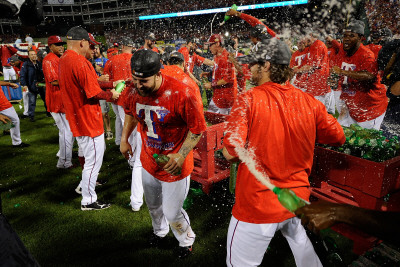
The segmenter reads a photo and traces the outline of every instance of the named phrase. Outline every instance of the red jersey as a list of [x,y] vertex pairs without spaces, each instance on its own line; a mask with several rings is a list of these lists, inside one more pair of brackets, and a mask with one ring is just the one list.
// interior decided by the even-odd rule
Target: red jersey
[[93,97],[102,92],[97,81],[98,78],[92,65],[84,56],[78,54],[72,50],[67,50],[60,59],[59,64],[59,82],[65,113],[74,137],[85,136],[95,137],[104,133],[102,114],[98,100]]
[[352,79],[346,76],[342,76],[339,81],[339,86],[342,90],[341,99],[343,99],[347,106],[351,117],[358,122],[362,122],[372,120],[383,114],[386,110],[388,104],[388,100],[386,96],[386,87],[380,83],[381,79],[377,71],[377,62],[373,53],[373,52],[361,44],[355,54],[349,57],[343,49],[340,50],[336,58],[334,65],[339,67],[344,70],[359,71],[366,71],[376,75],[376,79],[374,83],[363,82]]
[[199,88],[195,81],[179,67],[175,65],[164,65],[164,68],[160,70],[162,74],[169,76],[181,82],[190,87],[193,91],[195,95],[199,97],[200,101],[202,102]]
[[[302,51],[298,50],[293,53],[291,58],[290,65],[291,68],[295,67],[300,68],[306,65],[306,58],[308,54],[308,47]],[[296,87],[301,89],[305,89],[308,76],[306,73],[298,73],[294,76],[293,85]]]
[[189,131],[195,134],[200,134],[206,129],[206,125],[203,112],[203,106],[191,88],[180,82],[168,76],[162,75],[162,83],[159,89],[152,95],[147,97],[143,97],[136,93],[134,89],[130,88],[125,104],[125,113],[136,117],[140,124],[140,132],[142,140],[142,152],[140,158],[144,169],[159,180],[167,182],[172,182],[183,179],[191,173],[194,167],[193,154],[192,150],[187,156],[182,167],[182,172],[180,176],[173,176],[166,172],[158,166],[153,157],[153,153],[162,154],[170,154],[177,153],[180,149]]
[[382,48],[382,46],[381,45],[377,45],[372,43],[365,46],[366,47],[371,50],[374,54],[375,55],[375,59],[379,58],[378,57],[379,52]]
[[44,58],[42,63],[43,69],[43,73],[45,78],[46,86],[46,96],[45,98],[48,112],[61,113],[65,112],[63,107],[61,94],[60,87],[52,85],[51,82],[58,80],[58,75],[59,63],[60,59],[58,56],[51,52]]
[[12,107],[11,103],[8,100],[4,94],[3,90],[0,90],[0,111],[2,111]]
[[[238,96],[232,109],[225,130],[224,145],[231,156],[236,156],[235,147],[244,147],[254,155],[257,170],[268,175],[273,184],[281,188],[290,188],[301,198],[308,199],[310,194],[308,177],[312,167],[315,142],[342,145],[345,141],[343,130],[335,118],[328,114],[323,104],[310,95],[305,93],[289,84],[284,85],[268,82]],[[232,213],[235,218],[241,221],[258,224],[271,223],[278,223],[295,216],[280,204],[275,194],[259,182],[244,163],[240,163],[237,175],[235,194],[236,198]]]
[[332,47],[330,47],[329,49],[328,47],[328,52],[329,68],[331,68],[333,66],[336,55],[336,49]]
[[262,25],[267,29],[268,35],[269,33],[272,37],[276,37],[276,33],[272,30],[266,26],[266,25],[256,18],[247,14],[241,13],[240,18],[244,20],[248,23],[253,27],[257,25]]
[[[108,74],[109,75],[109,79],[110,81],[114,81],[123,80],[128,81],[132,80],[131,65],[131,60],[132,54],[127,53],[123,53],[114,56],[109,60],[106,63],[104,69],[104,74]],[[125,100],[125,98],[127,94],[127,90],[124,90],[119,97],[115,102],[115,104],[122,106]]]
[[0,54],[0,55],[2,66],[10,67],[11,66],[8,61],[9,58],[13,55],[19,51],[14,47],[9,45],[1,45]]
[[118,55],[119,50],[117,49],[119,48],[114,47],[107,50],[107,58],[110,59],[114,56],[117,55]]
[[[214,61],[215,63],[213,71],[212,80],[212,87],[214,91],[213,98],[212,98],[216,106],[220,108],[231,108],[237,95],[237,84],[234,65],[228,60],[229,54],[225,48],[221,53],[214,56]],[[222,79],[228,83],[219,87],[217,84],[217,82]]]
[[305,65],[314,67],[314,70],[310,73],[306,74],[307,80],[305,84],[305,88],[306,92],[314,96],[324,95],[332,91],[327,83],[327,81],[329,74],[329,61],[327,48],[325,44],[320,40],[316,40],[313,44],[309,46],[308,52]]
[[201,66],[203,63],[205,59],[205,58],[200,56],[195,53],[194,52],[191,56],[189,50],[187,47],[183,47],[178,50],[184,57],[185,61],[185,70],[191,73],[193,73],[194,68],[195,64],[197,66]]

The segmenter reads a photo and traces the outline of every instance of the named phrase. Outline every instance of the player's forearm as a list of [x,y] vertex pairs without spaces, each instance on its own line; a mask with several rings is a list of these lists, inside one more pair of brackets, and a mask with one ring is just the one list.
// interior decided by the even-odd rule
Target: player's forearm
[[360,81],[368,81],[373,82],[376,78],[377,77],[373,74],[366,71],[355,71],[343,70],[341,69],[338,74],[341,75],[343,75],[355,80]]
[[201,84],[199,80],[197,80],[197,79],[192,73],[188,72],[189,77],[196,82],[197,85],[200,85]]
[[393,95],[398,96],[400,95],[400,81],[395,82],[390,88],[390,91]]
[[206,58],[203,62],[203,64],[207,65],[208,66],[214,66],[215,62],[212,60]]
[[220,86],[228,84],[228,82],[223,79],[220,80],[219,79],[216,83],[216,86]]
[[193,133],[189,131],[187,136],[178,153],[184,157],[185,159],[189,152],[195,147],[199,141],[202,135],[203,134],[193,134]]
[[51,83],[52,86],[59,86],[59,81],[57,80],[53,81]]
[[138,123],[138,122],[135,117],[127,114],[125,114],[124,124],[121,137],[121,141],[128,142],[128,139],[131,134],[136,127]]

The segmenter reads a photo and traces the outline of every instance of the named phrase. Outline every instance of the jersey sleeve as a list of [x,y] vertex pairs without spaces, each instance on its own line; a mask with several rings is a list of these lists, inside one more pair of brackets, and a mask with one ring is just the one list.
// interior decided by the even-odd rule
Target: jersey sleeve
[[58,64],[56,64],[51,60],[44,60],[43,65],[43,71],[46,81],[50,83],[54,81],[58,80],[58,68],[56,68],[56,66],[58,67]]
[[357,71],[367,71],[371,73],[372,74],[377,75],[378,72],[377,61],[375,58],[375,56],[371,50],[369,50],[367,51],[369,52],[364,54],[366,55],[361,58],[358,58],[358,60],[360,64],[359,66],[360,66]]
[[192,89],[188,87],[185,94],[184,111],[183,117],[185,121],[190,132],[194,134],[200,134],[206,130],[206,124],[203,111],[203,105],[200,98],[196,96]]
[[253,27],[257,25],[264,25],[262,26],[266,27],[268,34],[269,34],[273,37],[276,37],[276,33],[259,20],[256,18],[252,16],[247,14],[241,13],[240,18],[244,20],[250,24]]
[[246,143],[248,132],[248,123],[250,116],[250,98],[247,93],[245,93],[238,96],[235,101],[233,106],[229,117],[225,127],[224,146],[231,156],[237,157],[238,156],[235,150],[235,147],[244,147]]
[[129,92],[125,98],[125,99],[122,105],[126,114],[133,116],[135,116],[136,113],[135,108],[135,93],[134,88],[131,84],[130,86],[127,86],[126,91],[129,90],[128,92]]
[[196,66],[201,66],[203,63],[205,59],[205,58],[200,56],[196,54],[194,54],[194,62]]
[[109,79],[112,81],[113,81],[112,79],[111,68],[111,64],[112,60],[110,59],[105,63],[104,68],[104,74],[108,74],[109,75]]

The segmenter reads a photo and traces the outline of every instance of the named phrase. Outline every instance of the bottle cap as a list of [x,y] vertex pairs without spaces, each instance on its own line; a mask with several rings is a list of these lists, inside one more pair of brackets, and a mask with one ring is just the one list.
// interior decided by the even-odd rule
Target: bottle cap
[[153,156],[153,158],[158,158],[158,154],[154,153]]

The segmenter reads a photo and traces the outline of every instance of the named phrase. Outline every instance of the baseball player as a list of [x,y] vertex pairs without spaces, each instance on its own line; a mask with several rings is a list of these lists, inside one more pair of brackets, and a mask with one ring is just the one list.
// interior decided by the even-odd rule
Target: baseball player
[[[128,162],[132,168],[131,199],[130,203],[133,211],[139,211],[143,203],[142,169],[142,165],[140,161],[141,141],[140,136],[137,132],[137,129],[134,130],[129,138],[129,143],[133,148],[134,152],[128,160]],[[109,75],[110,81],[124,80],[125,81],[132,81],[132,75],[130,63],[131,63],[132,52],[134,44],[130,38],[123,38],[120,43],[122,48],[122,53],[111,58],[106,64],[105,69],[105,73]],[[125,98],[129,90],[124,90],[119,99],[114,103],[111,104],[116,115],[116,134],[115,136],[116,144],[119,145],[121,141],[122,127],[124,124],[125,116],[125,112],[123,107]]]
[[50,36],[48,39],[48,44],[50,52],[44,59],[42,64],[43,66],[43,72],[45,77],[46,87],[46,95],[47,111],[50,112],[55,121],[59,131],[59,150],[57,168],[64,169],[73,167],[72,160],[72,153],[74,138],[68,122],[66,118],[59,85],[58,73],[59,65],[59,61],[64,52],[64,44],[67,44],[58,36]]
[[157,47],[155,46],[155,42],[156,38],[154,33],[150,32],[148,32],[145,37],[145,41],[144,45],[140,48],[138,49],[146,49],[151,50],[157,53],[159,53],[159,51]]
[[[22,148],[30,146],[30,145],[22,142],[20,135],[20,121],[18,116],[14,108],[5,96],[2,89],[0,93],[0,94],[0,114],[6,116],[8,121],[9,120],[10,120],[14,126],[14,127],[10,129],[10,133],[12,141],[12,146],[15,148]],[[14,88],[18,88],[18,84],[2,81],[0,81],[0,86],[10,86]]]
[[[254,154],[255,168],[263,173],[267,174],[273,184],[281,188],[290,188],[301,198],[306,199],[310,196],[308,176],[312,166],[314,146],[315,142],[342,145],[346,140],[342,129],[334,117],[328,114],[323,104],[311,96],[292,86],[288,82],[293,74],[289,66],[291,55],[289,48],[285,43],[273,37],[264,45],[260,45],[257,52],[238,60],[249,64],[253,81],[257,86],[239,96],[234,105],[226,126],[223,153],[227,160],[238,161],[238,148],[244,148]],[[276,195],[257,180],[250,170],[252,166],[247,166],[242,162],[239,166],[236,183],[235,200],[227,237],[227,255],[226,260],[227,266],[256,266],[260,265],[270,242],[276,231],[280,230],[288,242],[293,253],[297,266],[309,267],[322,265],[301,223],[300,219],[283,207],[278,200]],[[278,147],[281,153],[275,153]]]
[[[191,253],[195,235],[191,228],[189,218],[182,206],[189,190],[190,176],[194,166],[192,150],[200,139],[202,133],[206,128],[202,104],[191,88],[176,80],[160,73],[161,64],[159,55],[152,51],[143,49],[134,53],[131,60],[132,73],[134,86],[127,97],[125,110],[126,114],[120,149],[121,153],[127,158],[132,154],[132,149],[128,142],[128,138],[139,122],[143,144],[140,158],[143,166],[143,185],[146,202],[150,212],[154,232],[150,240],[150,245],[156,245],[167,235],[170,226],[179,244],[177,251],[178,257],[185,257]],[[167,155],[170,159],[163,168],[156,163],[153,157],[154,153]]]
[[83,152],[85,160],[81,183],[82,193],[81,210],[99,210],[108,208],[110,205],[97,200],[97,196],[95,190],[96,181],[102,164],[105,146],[103,120],[99,103],[99,99],[112,100],[118,99],[119,95],[114,89],[110,91],[102,91],[97,81],[97,76],[92,65],[85,57],[90,48],[90,44],[94,45],[99,44],[88,32],[81,27],[77,26],[70,29],[67,33],[67,50],[60,59],[59,64],[59,84],[65,110],[66,117],[68,121],[72,132],[77,141],[80,148]]

